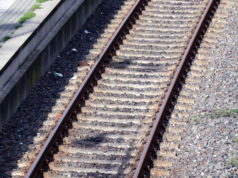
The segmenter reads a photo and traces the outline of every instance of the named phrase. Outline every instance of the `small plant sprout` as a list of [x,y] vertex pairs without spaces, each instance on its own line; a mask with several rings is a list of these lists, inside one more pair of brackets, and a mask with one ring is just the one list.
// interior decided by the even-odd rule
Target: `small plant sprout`
[[41,3],[48,1],[49,0],[36,0],[36,2]]
[[199,125],[201,122],[201,118],[199,117],[198,117],[194,118],[193,122],[194,121],[196,125]]
[[16,24],[15,29],[21,28],[19,27],[24,27],[20,24],[18,25],[17,26]]
[[205,115],[206,116],[213,118],[218,117],[230,117],[238,114],[238,109],[228,109],[230,110],[222,111],[221,111]]
[[231,158],[229,162],[233,167],[238,167],[238,159],[236,158]]
[[34,10],[39,9],[41,8],[41,5],[38,3],[34,4],[31,8],[32,11],[36,11]]
[[30,11],[28,12],[27,12],[17,21],[22,24],[23,23],[27,20],[33,18],[36,14],[34,12]]
[[4,42],[10,39],[12,37],[8,36],[4,36],[3,39]]
[[238,144],[238,138],[237,136],[234,140],[235,143]]

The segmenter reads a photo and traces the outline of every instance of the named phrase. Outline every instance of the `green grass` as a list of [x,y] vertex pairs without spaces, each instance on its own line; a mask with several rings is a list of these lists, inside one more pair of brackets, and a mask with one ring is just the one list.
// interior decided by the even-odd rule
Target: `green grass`
[[33,18],[36,14],[34,12],[30,11],[28,12],[26,12],[18,21],[19,23],[23,23],[27,20]]
[[6,37],[3,37],[3,40],[4,42],[10,39],[12,37],[8,36],[4,36]]
[[23,27],[20,23],[19,25],[16,25],[15,28],[16,29]]
[[205,116],[213,118],[218,117],[229,117],[234,116],[238,114],[238,109],[232,109],[225,111],[221,111],[213,113],[203,115]]
[[229,162],[233,167],[238,167],[238,159],[236,158],[231,158]]
[[213,113],[209,113],[198,116],[200,118],[211,117],[209,118],[224,117],[238,116],[238,109],[229,109],[231,110],[221,111],[217,111]]
[[237,145],[238,144],[238,137],[234,139],[234,141]]
[[41,3],[48,1],[49,0],[36,0],[36,2]]
[[34,4],[31,8],[32,12],[33,11],[37,9],[40,9],[41,7],[41,5],[37,3],[38,4]]
[[[193,120],[196,125],[200,124],[201,123],[201,119],[207,117],[213,118],[220,117],[225,117],[238,116],[238,109],[229,109],[231,110],[221,111],[217,111],[213,113],[209,113],[203,114],[194,118]],[[236,142],[238,143],[238,137]]]
[[197,117],[192,120],[194,121],[196,125],[199,125],[201,122],[201,117]]

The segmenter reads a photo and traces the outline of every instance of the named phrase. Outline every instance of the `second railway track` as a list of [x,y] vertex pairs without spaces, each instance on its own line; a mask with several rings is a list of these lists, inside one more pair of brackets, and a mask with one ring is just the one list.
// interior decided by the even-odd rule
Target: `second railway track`
[[[49,137],[43,148],[27,175],[30,177],[86,177],[90,176],[95,177],[124,177],[133,175],[150,132],[157,114],[176,71],[193,34],[196,29],[201,18],[211,1],[207,0],[192,1],[164,0],[153,0],[149,1],[137,1],[130,13],[136,17],[130,17],[129,23],[126,18],[124,24],[120,24],[123,30],[118,29],[120,36],[116,37],[118,41],[110,40],[115,44],[112,48],[113,52],[109,52],[105,49],[99,59],[106,58],[107,65],[102,61],[97,61],[93,68],[97,73],[90,71],[83,84],[71,104],[72,108],[68,107],[69,112],[65,112],[62,118]],[[90,52],[97,54],[98,48]],[[119,44],[120,40],[124,44]],[[129,34],[123,36],[126,32]]]

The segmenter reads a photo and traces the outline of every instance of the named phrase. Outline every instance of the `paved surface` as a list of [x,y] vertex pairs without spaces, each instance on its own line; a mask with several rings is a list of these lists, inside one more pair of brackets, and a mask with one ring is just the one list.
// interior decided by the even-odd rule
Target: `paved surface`
[[28,11],[35,2],[35,0],[25,0],[21,1],[17,0],[0,0],[0,41],[6,36],[12,32],[18,24],[18,21],[21,16],[27,11]]
[[15,0],[10,0],[6,1],[4,0],[0,0],[0,16],[2,16],[5,11],[11,6],[14,1]]

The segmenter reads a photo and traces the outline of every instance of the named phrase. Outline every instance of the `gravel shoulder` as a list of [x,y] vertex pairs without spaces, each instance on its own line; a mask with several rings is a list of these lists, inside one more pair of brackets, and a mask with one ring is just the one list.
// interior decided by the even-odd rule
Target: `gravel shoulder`
[[208,68],[205,75],[202,79],[200,87],[200,91],[197,98],[187,126],[186,132],[182,140],[181,145],[177,153],[178,160],[173,167],[172,177],[238,177],[238,92],[238,47],[238,4],[233,2],[233,6],[230,10],[228,22],[221,36],[218,37],[218,42],[212,53],[213,59]]

